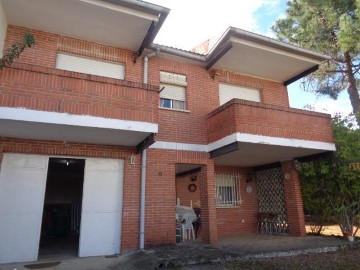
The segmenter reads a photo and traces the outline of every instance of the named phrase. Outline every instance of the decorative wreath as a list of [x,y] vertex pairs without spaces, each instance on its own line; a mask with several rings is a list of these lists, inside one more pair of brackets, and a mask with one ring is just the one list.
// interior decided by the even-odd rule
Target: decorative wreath
[[191,184],[188,186],[188,190],[191,192],[195,192],[197,188],[195,184]]

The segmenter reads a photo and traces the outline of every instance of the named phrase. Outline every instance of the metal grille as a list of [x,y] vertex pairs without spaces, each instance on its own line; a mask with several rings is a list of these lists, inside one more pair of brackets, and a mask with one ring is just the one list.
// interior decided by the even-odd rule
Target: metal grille
[[217,207],[234,207],[239,205],[241,201],[240,198],[240,179],[239,174],[216,174],[216,199]]
[[284,189],[282,173],[281,172],[281,168],[274,168],[270,169],[262,170],[256,172],[256,179],[258,188],[259,208],[260,213],[265,214],[270,214],[274,228],[274,233],[288,233],[287,215],[286,210]]

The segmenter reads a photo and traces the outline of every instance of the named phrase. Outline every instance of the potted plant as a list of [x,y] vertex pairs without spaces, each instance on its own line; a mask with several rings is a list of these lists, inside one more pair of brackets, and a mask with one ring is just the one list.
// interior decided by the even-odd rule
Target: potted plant
[[358,205],[357,201],[347,205],[343,203],[341,206],[335,209],[339,223],[340,228],[344,237],[346,238],[350,241],[354,241],[354,236],[355,236],[357,232],[359,227],[355,224],[359,217],[358,213],[357,215],[358,209]]

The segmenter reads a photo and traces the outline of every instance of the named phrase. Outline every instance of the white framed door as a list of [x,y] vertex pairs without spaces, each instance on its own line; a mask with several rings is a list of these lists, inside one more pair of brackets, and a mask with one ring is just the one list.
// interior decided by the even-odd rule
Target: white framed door
[[122,215],[123,189],[124,160],[88,158],[85,162],[85,167],[83,193],[79,250],[79,257],[119,254],[120,252]]
[[37,260],[38,254],[44,199],[47,174],[48,160],[48,156],[4,153],[2,161],[0,175],[0,263],[20,262]]

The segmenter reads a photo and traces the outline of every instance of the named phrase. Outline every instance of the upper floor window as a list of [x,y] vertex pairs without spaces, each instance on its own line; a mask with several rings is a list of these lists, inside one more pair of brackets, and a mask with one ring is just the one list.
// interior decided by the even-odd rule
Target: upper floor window
[[259,102],[261,101],[260,94],[260,90],[256,89],[243,87],[241,86],[225,84],[219,83],[219,88],[220,106],[224,104],[234,98],[235,98],[252,101]]
[[160,90],[161,88],[160,97],[160,107],[181,110],[185,110],[186,108],[185,104],[186,98],[186,87],[187,85],[186,76],[172,73],[164,72],[160,72]]
[[117,63],[98,60],[64,53],[58,53],[57,55],[56,68],[71,71],[83,73],[100,76],[118,79],[124,80],[125,74],[125,69],[124,65]]

